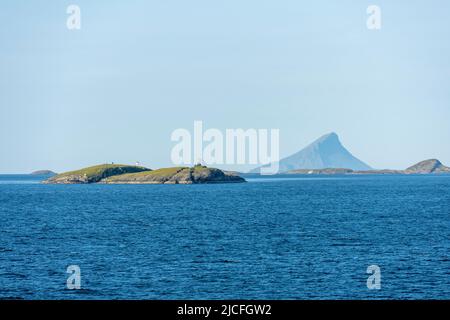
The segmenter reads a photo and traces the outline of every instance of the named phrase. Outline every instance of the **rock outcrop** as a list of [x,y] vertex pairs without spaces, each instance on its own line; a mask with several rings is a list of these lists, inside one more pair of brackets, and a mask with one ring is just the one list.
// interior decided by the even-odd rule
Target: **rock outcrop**
[[406,169],[405,172],[407,174],[421,174],[442,173],[450,173],[450,168],[443,165],[439,160],[435,159],[430,159],[418,163]]

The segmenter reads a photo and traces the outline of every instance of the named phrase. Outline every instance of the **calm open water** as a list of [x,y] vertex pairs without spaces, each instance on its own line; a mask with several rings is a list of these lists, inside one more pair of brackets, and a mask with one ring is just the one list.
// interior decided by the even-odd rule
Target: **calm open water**
[[[251,179],[245,184],[195,185],[43,185],[38,182],[45,178],[25,175],[0,175],[0,298],[47,299],[342,299],[450,299],[450,176],[363,176],[299,177],[287,179]],[[67,290],[67,265],[79,265],[81,269],[81,290]],[[381,290],[369,290],[366,285],[368,266],[374,264],[381,267]]]

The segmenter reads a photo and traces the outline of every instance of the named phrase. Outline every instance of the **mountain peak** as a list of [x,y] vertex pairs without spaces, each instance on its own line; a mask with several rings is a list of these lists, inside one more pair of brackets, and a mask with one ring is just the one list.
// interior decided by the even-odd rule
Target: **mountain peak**
[[[339,168],[343,168],[355,170],[371,170],[370,166],[355,157],[342,145],[338,136],[335,132],[331,132],[322,136],[303,149],[296,153],[279,161],[279,172],[285,172],[293,170],[306,169],[318,169]],[[260,168],[256,168],[250,172],[259,173]]]
[[323,135],[322,138],[339,138],[337,134],[334,132],[330,132],[330,133]]
[[327,142],[338,143],[340,144],[339,136],[334,132],[333,132],[326,134],[322,136],[312,143],[318,143]]

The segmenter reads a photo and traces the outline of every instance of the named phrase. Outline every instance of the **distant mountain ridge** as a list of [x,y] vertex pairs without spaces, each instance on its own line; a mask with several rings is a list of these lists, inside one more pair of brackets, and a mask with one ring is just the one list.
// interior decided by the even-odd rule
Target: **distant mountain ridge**
[[[321,137],[300,151],[279,161],[279,172],[281,173],[289,171],[305,169],[316,169],[339,168],[344,168],[354,170],[371,170],[372,168],[368,165],[351,154],[341,143],[337,134],[333,132]],[[261,166],[250,171],[250,173],[259,173]]]
[[293,170],[285,172],[285,174],[300,174],[307,175],[305,174],[322,175],[346,175],[351,174],[355,175],[359,174],[372,175],[377,174],[375,175],[407,174],[450,174],[450,168],[443,165],[439,160],[435,159],[428,159],[420,162],[404,170],[394,170],[390,169],[376,170],[356,170],[341,168],[312,169],[303,169]]

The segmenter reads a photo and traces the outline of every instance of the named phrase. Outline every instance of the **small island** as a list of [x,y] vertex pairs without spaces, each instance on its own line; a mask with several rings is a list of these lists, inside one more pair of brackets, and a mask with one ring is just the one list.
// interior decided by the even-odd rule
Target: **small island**
[[33,172],[32,171],[31,175],[55,175],[58,174],[50,170],[38,170]]
[[177,167],[165,168],[153,170],[145,167],[137,166],[114,164],[104,164],[59,174],[44,181],[45,184],[89,184],[93,183],[106,184],[200,184],[223,183],[238,183],[247,182],[243,178],[232,173],[225,172],[219,169],[198,165],[191,167]]

